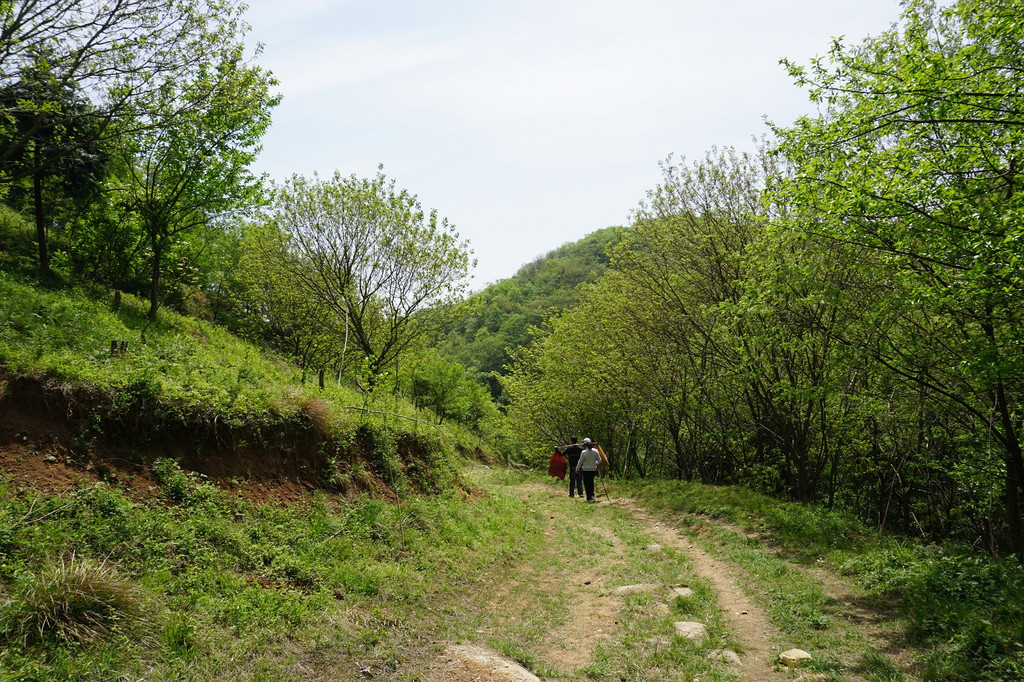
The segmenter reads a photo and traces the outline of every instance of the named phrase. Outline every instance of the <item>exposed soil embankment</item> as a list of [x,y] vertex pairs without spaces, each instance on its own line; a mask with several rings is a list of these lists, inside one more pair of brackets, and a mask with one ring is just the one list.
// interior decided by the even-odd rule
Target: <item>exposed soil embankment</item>
[[[109,480],[144,491],[155,484],[148,468],[158,458],[170,458],[186,470],[201,474],[226,487],[234,486],[255,498],[290,501],[316,488],[346,494],[370,491],[388,498],[393,495],[374,432],[364,427],[342,443],[327,433],[316,403],[290,418],[269,418],[240,425],[225,423],[209,412],[173,410],[145,393],[109,393],[34,376],[5,374],[0,368],[0,471],[28,484],[50,490],[62,489],[80,479]],[[414,484],[429,478],[430,462],[424,446],[412,433],[397,439],[398,465],[416,473]]]

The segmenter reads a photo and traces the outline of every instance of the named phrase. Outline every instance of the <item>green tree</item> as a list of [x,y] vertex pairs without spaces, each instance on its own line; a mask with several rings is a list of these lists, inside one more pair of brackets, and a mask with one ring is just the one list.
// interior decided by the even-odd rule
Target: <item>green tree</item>
[[805,118],[779,133],[783,151],[795,168],[777,187],[784,201],[809,208],[804,230],[877,250],[900,279],[901,305],[893,305],[890,321],[901,333],[876,336],[872,345],[873,357],[908,384],[918,385],[960,411],[962,428],[977,432],[981,443],[990,436],[1002,454],[1004,514],[1010,550],[1024,558],[1021,513],[1024,473],[1020,436],[1024,359],[1020,344],[1024,277],[1024,196],[1019,190],[1024,139],[1024,24],[1019,1],[959,0],[945,8],[923,0],[907,1],[900,24],[852,49],[837,41],[828,60],[817,60],[806,68],[789,63],[790,72],[824,110],[823,116]]
[[550,321],[548,332],[536,338],[532,344],[513,352],[513,360],[499,379],[508,402],[507,415],[520,440],[538,465],[549,457],[553,446],[567,443],[572,435],[590,437],[602,443],[611,456],[616,452],[617,438],[623,434],[624,388],[620,382],[613,381],[606,371],[616,360],[601,343],[609,339],[602,332],[600,319],[603,309],[592,307],[588,297]]
[[[631,337],[632,352],[623,352],[623,358],[634,365],[631,379],[655,411],[650,414],[669,439],[674,475],[714,482],[732,479],[740,468],[744,447],[737,433],[742,430],[756,432],[764,424],[742,412],[736,400],[749,395],[760,365],[744,366],[741,341],[749,330],[735,320],[743,292],[742,281],[748,276],[747,251],[762,235],[768,215],[760,199],[771,160],[763,147],[753,154],[742,154],[730,149],[713,149],[702,159],[691,164],[673,162],[671,158],[662,166],[663,179],[636,211],[637,222],[613,252],[613,263],[620,272],[634,302],[619,314],[632,322],[622,333]],[[792,408],[772,403],[788,414]],[[644,365],[657,369],[645,373]]]
[[[109,153],[104,147],[96,128],[97,122],[91,115],[92,106],[76,82],[59,82],[47,74],[52,57],[41,55],[25,66],[18,80],[0,89],[0,111],[6,111],[6,125],[0,125],[0,148],[5,150],[0,166],[0,175],[14,182],[27,179],[30,210],[34,213],[40,277],[44,279],[50,275],[50,251],[48,245],[47,226],[55,217],[54,204],[69,201],[82,210],[98,190],[105,173]],[[19,184],[15,184],[8,192],[8,203],[17,203]]]
[[663,181],[637,210],[637,220],[611,251],[613,270],[582,292],[579,304],[551,321],[550,331],[519,356],[510,373],[501,380],[509,397],[509,416],[538,442],[545,433],[571,434],[585,427],[616,453],[616,468],[717,482],[731,479],[739,468],[744,444],[740,434],[743,426],[740,355],[729,339],[734,306],[741,300],[746,248],[761,235],[764,209],[760,201],[767,161],[764,151],[757,156],[716,149],[694,165],[669,161],[663,165]]
[[[60,160],[77,158],[128,134],[166,126],[168,115],[166,90],[193,80],[196,72],[217,61],[217,55],[242,27],[240,16],[245,6],[234,0],[200,0],[196,3],[167,0],[16,0],[0,3],[0,84],[17,84],[23,95],[0,101],[0,183],[13,183],[27,177],[58,174]],[[89,93],[87,106],[65,107],[66,92]],[[37,235],[41,271],[48,272],[49,257],[44,234]],[[188,114],[197,100],[179,99],[184,108],[176,113]],[[33,155],[34,163],[17,163],[28,151]]]
[[312,298],[298,286],[286,261],[293,256],[288,253],[286,236],[279,231],[274,223],[256,222],[242,228],[237,259],[227,267],[225,289],[230,298],[232,311],[221,316],[244,336],[261,340],[298,363],[303,369],[321,370],[334,369],[338,374],[357,365],[359,360],[354,353],[345,358],[344,349],[345,328],[343,318],[333,309]]
[[413,354],[404,365],[404,372],[408,375],[407,390],[410,398],[418,408],[431,410],[435,415],[439,424],[449,419],[475,429],[479,428],[481,421],[496,414],[496,410],[486,389],[473,377],[472,373],[461,365],[442,356],[434,348],[422,348]]
[[160,302],[161,280],[166,252],[182,234],[207,225],[224,214],[250,204],[258,198],[259,182],[247,169],[260,150],[259,141],[270,123],[270,111],[280,99],[270,91],[275,82],[268,73],[246,61],[243,26],[227,16],[204,37],[218,49],[186,79],[166,84],[152,105],[152,125],[119,139],[118,150],[130,175],[117,189],[122,204],[138,219],[146,238],[150,257],[149,318],[154,321]]
[[452,316],[452,306],[460,299],[471,264],[471,251],[446,219],[439,219],[435,210],[425,214],[416,196],[401,190],[380,171],[372,180],[334,174],[330,179],[293,177],[276,193],[273,220],[286,237],[286,256],[283,261],[299,291],[343,320],[346,341],[366,359],[370,383],[420,339],[434,334]]

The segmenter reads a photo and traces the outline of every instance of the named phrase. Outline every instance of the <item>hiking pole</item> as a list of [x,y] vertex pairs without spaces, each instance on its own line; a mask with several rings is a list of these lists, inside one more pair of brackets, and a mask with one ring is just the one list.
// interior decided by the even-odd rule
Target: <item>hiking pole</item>
[[606,485],[604,480],[605,474],[603,470],[601,473],[601,479],[602,487],[605,493],[607,499],[610,501],[610,497],[608,493]]

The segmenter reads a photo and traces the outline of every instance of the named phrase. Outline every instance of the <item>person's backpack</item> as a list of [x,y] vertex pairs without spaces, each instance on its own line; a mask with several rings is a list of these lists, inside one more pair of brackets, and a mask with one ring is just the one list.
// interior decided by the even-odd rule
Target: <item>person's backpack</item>
[[595,446],[598,451],[600,456],[600,460],[597,464],[598,469],[605,468],[609,466],[609,461],[603,449],[599,444],[595,444]]

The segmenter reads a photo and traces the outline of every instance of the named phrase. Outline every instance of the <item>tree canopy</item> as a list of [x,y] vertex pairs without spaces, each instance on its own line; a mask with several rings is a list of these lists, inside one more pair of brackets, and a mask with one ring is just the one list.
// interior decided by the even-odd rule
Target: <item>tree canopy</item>
[[372,179],[336,174],[327,179],[293,176],[275,195],[273,222],[284,238],[282,261],[296,287],[311,300],[333,312],[345,330],[346,341],[362,354],[370,384],[418,339],[439,329],[465,289],[472,255],[454,228],[434,211],[424,212],[416,196],[400,188],[381,171]]

